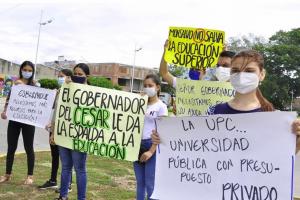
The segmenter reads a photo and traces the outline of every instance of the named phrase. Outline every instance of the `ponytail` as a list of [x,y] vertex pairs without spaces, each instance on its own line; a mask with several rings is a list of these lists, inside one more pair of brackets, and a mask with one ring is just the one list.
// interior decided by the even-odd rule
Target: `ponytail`
[[272,103],[269,102],[262,94],[259,88],[257,88],[256,93],[258,99],[261,105],[261,107],[262,111],[267,112],[273,111],[275,110]]

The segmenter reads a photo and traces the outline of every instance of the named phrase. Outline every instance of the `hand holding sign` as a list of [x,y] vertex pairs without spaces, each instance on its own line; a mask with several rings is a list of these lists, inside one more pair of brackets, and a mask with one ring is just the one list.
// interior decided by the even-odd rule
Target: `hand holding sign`
[[160,138],[156,130],[153,130],[152,133],[151,137],[152,143],[157,145],[160,144],[161,140],[160,142]]
[[7,119],[6,111],[5,113],[4,110],[1,114],[1,118],[5,120]]
[[52,131],[49,138],[49,144],[54,145],[56,145],[54,138],[54,134]]
[[297,136],[296,151],[297,154],[300,150],[300,120],[298,119],[294,121],[292,125],[292,132],[296,134]]
[[292,132],[299,136],[300,136],[300,119],[298,119],[294,121],[292,125]]
[[153,155],[153,152],[149,151],[145,151],[147,152],[144,152],[140,158],[140,162],[145,162],[150,159]]

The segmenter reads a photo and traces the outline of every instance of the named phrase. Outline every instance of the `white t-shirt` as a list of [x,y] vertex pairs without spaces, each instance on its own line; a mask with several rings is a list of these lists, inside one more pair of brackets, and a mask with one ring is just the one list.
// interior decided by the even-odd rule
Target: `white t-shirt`
[[155,123],[155,119],[161,116],[167,116],[168,114],[167,106],[160,100],[157,100],[159,101],[151,105],[148,105],[144,119],[144,123],[143,134],[142,139],[149,139],[151,138],[152,130],[155,130],[156,128]]

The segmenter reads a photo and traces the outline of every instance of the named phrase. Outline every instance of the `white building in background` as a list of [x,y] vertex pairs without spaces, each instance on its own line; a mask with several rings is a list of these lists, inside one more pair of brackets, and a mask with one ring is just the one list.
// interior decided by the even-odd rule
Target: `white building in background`
[[76,65],[76,61],[74,60],[68,60],[63,56],[58,56],[58,59],[54,61],[46,62],[43,64],[46,66],[57,68],[59,70],[65,68],[71,68]]
[[[19,76],[20,64],[14,63],[10,61],[3,59],[0,58],[0,75],[3,76]],[[36,79],[49,78],[56,78],[57,73],[57,69],[55,67],[47,66],[41,64],[37,64],[36,75]]]

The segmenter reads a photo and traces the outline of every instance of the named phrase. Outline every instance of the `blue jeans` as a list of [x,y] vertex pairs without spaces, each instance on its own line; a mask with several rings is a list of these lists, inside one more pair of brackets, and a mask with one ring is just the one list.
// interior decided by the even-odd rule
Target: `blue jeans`
[[[154,189],[155,171],[156,154],[154,153],[150,159],[145,163],[142,164],[138,162],[137,161],[133,163],[136,179],[137,184],[136,197],[137,200],[144,200],[145,198],[145,192],[147,192],[147,199],[150,200],[150,196],[152,195]],[[146,139],[148,140],[142,140],[141,144],[144,148],[149,149],[152,145],[151,139]]]
[[80,200],[85,200],[86,198],[86,187],[87,183],[86,166],[86,162],[87,154],[69,149],[59,146],[59,153],[62,165],[61,181],[60,196],[63,197],[67,197],[68,193],[68,188],[71,181],[72,174],[72,170],[73,166],[74,166],[76,174],[77,192],[77,199]]

